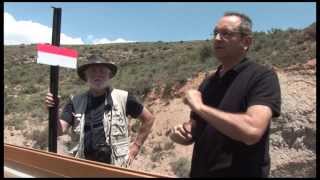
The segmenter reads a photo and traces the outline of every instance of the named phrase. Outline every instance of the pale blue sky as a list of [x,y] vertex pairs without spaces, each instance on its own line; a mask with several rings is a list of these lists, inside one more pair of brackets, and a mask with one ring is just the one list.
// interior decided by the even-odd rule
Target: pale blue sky
[[[5,21],[4,25],[5,29],[4,37],[6,45],[9,42],[40,41],[44,38],[40,32],[44,32],[43,27],[51,28],[53,12],[51,6],[62,7],[62,19],[61,32],[67,36],[70,42],[92,43],[102,42],[123,41],[176,41],[203,40],[209,38],[212,28],[225,11],[238,11],[246,14],[253,20],[253,31],[267,31],[274,28],[286,29],[290,27],[295,28],[303,28],[316,21],[316,3],[298,2],[295,3],[289,2],[278,3],[274,2],[263,3],[253,2],[240,2],[236,3],[232,2],[225,3],[219,2],[192,3],[164,2],[145,2],[141,3],[135,2],[130,3],[126,2],[110,3],[112,2],[68,2],[59,3],[43,2],[32,2],[28,3],[14,2],[4,3]],[[33,25],[23,25],[22,21],[26,21],[34,23]],[[10,21],[6,20],[10,15]]]

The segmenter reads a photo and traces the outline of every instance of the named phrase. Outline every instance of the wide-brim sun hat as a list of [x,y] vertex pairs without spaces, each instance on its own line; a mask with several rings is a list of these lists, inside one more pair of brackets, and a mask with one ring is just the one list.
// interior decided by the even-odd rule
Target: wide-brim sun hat
[[103,65],[107,67],[111,70],[111,77],[109,78],[113,78],[116,75],[117,71],[117,66],[112,62],[105,58],[96,55],[92,55],[87,58],[87,62],[86,62],[83,64],[78,66],[77,71],[78,75],[82,80],[86,81],[85,72],[85,70],[89,67],[93,65]]

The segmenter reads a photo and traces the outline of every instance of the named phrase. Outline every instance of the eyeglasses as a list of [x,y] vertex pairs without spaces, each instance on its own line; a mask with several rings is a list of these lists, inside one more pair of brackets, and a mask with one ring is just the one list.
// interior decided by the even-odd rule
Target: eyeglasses
[[213,35],[212,33],[213,37],[213,38],[217,37],[218,33],[222,39],[227,39],[232,37],[236,35],[236,34],[245,35],[246,35],[246,34],[240,31],[221,31],[221,32],[217,30],[214,30]]

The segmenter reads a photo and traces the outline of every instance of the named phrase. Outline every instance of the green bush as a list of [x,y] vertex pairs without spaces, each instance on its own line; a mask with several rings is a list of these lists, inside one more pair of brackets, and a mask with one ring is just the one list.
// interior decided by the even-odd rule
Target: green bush
[[150,158],[152,162],[159,162],[161,158],[162,155],[161,152],[156,152],[151,154],[151,158]]
[[36,86],[36,84],[30,83],[25,86],[24,87],[22,91],[22,93],[27,94],[32,94],[38,92],[39,90]]
[[44,150],[48,148],[48,127],[47,127],[43,130],[39,130],[37,129],[32,132],[32,138],[35,142],[36,141],[34,145],[33,144],[33,148]]
[[140,151],[141,154],[145,154],[146,153],[146,149],[145,146],[141,146]]
[[138,48],[134,48],[133,51],[134,52],[136,52],[140,50]]
[[160,144],[156,144],[152,151],[152,153],[154,153],[161,152],[163,149]]
[[9,127],[9,126],[13,127],[17,130],[22,130],[24,126],[24,123],[23,118],[17,116],[17,117],[10,119],[4,119],[4,126],[7,127],[5,126]]
[[171,141],[169,141],[165,143],[164,146],[164,150],[168,150],[176,148],[175,147],[174,143]]
[[189,177],[189,173],[191,165],[191,164],[190,160],[186,159],[188,158],[182,157],[177,160],[178,161],[172,162],[170,163],[171,167],[175,174],[179,177]]
[[205,62],[207,59],[208,58],[213,56],[213,48],[209,45],[204,45],[200,50],[200,60],[201,62]]
[[171,92],[173,84],[173,82],[167,82],[167,85],[166,83],[164,89],[163,94],[163,98],[168,99],[168,98],[172,98],[172,93]]

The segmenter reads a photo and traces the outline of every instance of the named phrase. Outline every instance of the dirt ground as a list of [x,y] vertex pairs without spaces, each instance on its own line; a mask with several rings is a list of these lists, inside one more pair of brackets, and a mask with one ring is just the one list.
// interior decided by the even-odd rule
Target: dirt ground
[[[282,112],[280,117],[272,120],[270,140],[271,170],[270,177],[316,177],[316,85],[315,66],[299,65],[285,69],[275,69],[278,75],[280,81],[282,97]],[[130,167],[136,170],[139,170],[172,176],[177,176],[171,165],[176,163],[182,159],[188,160],[179,162],[188,162],[181,165],[179,176],[188,174],[190,167],[193,145],[184,146],[171,142],[166,133],[169,129],[188,120],[190,109],[184,104],[178,93],[184,90],[197,87],[205,76],[202,72],[195,78],[189,80],[185,86],[177,90],[176,97],[168,101],[160,99],[151,93],[145,103],[149,109],[153,112],[156,118],[152,131],[145,143],[140,153]],[[25,135],[27,133],[20,130],[16,130],[12,127],[5,127],[4,132],[4,142],[21,146],[31,147],[35,143],[31,140],[28,140]],[[58,153],[65,153],[65,148],[64,144],[69,138],[65,136],[60,139],[58,146]],[[35,129],[38,125],[27,125]],[[6,119],[11,117],[5,117]]]

